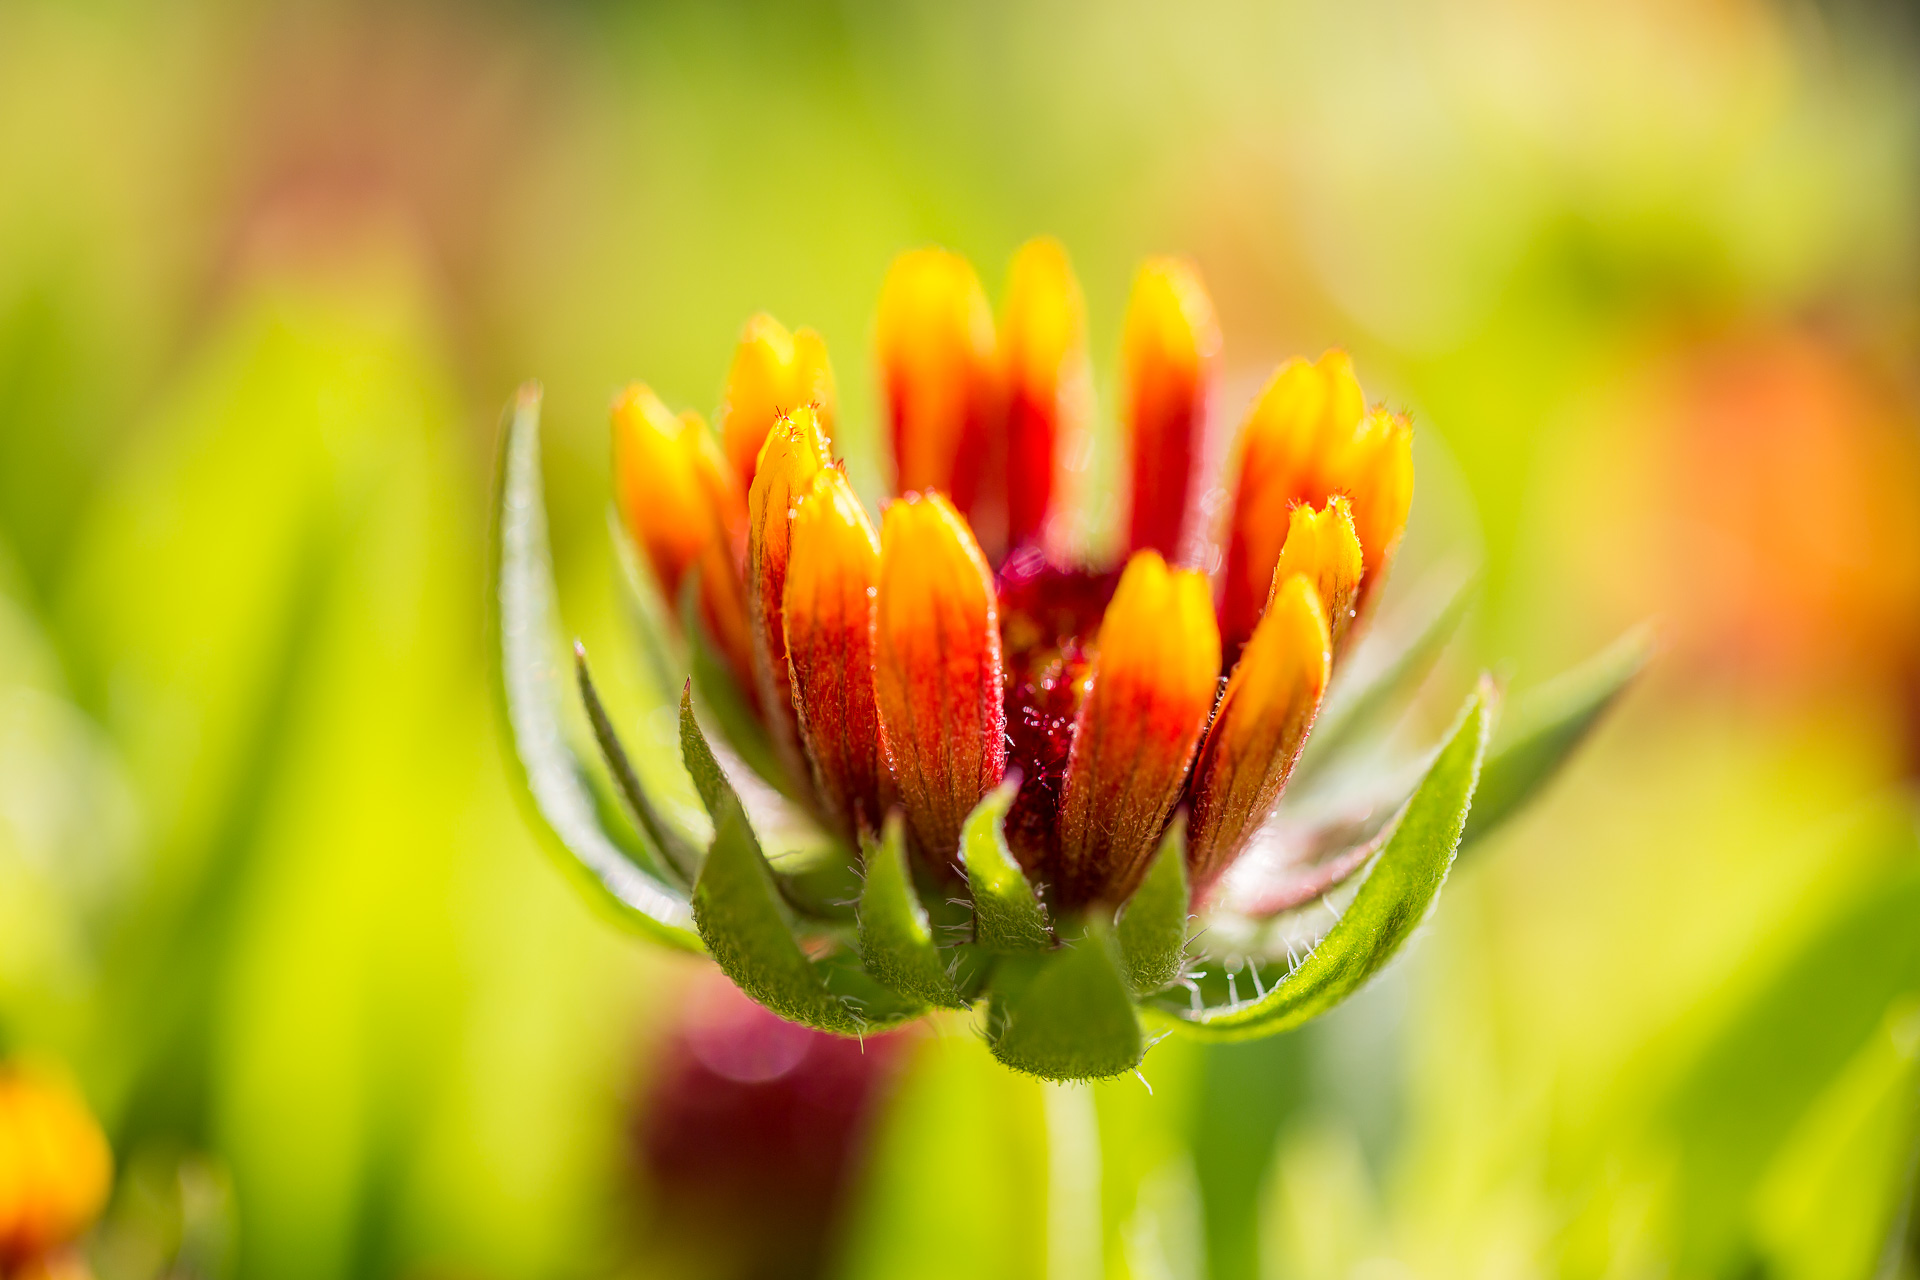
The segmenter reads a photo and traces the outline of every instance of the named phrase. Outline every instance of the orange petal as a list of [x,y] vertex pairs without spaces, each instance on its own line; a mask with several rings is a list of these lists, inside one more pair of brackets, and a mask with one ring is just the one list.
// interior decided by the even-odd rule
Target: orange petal
[[831,438],[835,411],[835,386],[823,339],[812,330],[803,327],[790,334],[773,316],[761,312],[748,320],[735,351],[723,393],[721,423],[727,456],[744,490],[751,485],[760,450],[771,427],[780,416],[807,405],[815,406],[822,432]]
[[80,1096],[62,1082],[0,1065],[0,1265],[53,1251],[74,1241],[91,1223],[105,1203],[111,1185],[112,1155],[104,1136]]
[[1209,385],[1221,338],[1212,303],[1194,265],[1179,259],[1155,258],[1144,263],[1136,276],[1123,328],[1127,426],[1132,470],[1129,549],[1153,549],[1170,558],[1178,555],[1201,450]]
[[784,626],[793,702],[818,793],[844,836],[852,840],[864,832],[878,832],[891,797],[891,781],[881,740],[875,690],[873,622],[881,556],[880,541],[840,467],[830,467],[815,473],[795,505],[784,599]]
[[1337,494],[1319,512],[1304,504],[1292,508],[1287,536],[1277,563],[1265,609],[1272,609],[1273,594],[1295,575],[1304,575],[1317,591],[1331,636],[1332,652],[1338,654],[1352,621],[1364,562],[1360,543],[1354,528],[1349,499]]
[[1368,411],[1349,359],[1343,352],[1329,351],[1316,363],[1291,360],[1274,375],[1249,412],[1237,445],[1239,475],[1229,529],[1221,621],[1230,656],[1250,635],[1268,595],[1295,503],[1323,507],[1335,493],[1348,496],[1363,555],[1363,570],[1355,607],[1361,615],[1384,575],[1405,522],[1412,487],[1411,432],[1404,418]]
[[1037,238],[1021,246],[1011,262],[1001,330],[1001,368],[1006,396],[1008,547],[1041,540],[1053,501],[1062,448],[1091,429],[1091,375],[1087,349],[1084,299],[1063,246],[1052,238]]
[[1328,625],[1319,590],[1310,576],[1298,573],[1276,583],[1272,600],[1232,672],[1194,769],[1188,839],[1189,878],[1198,901],[1243,849],[1278,800],[1309,733],[1330,674],[1332,654]]
[[652,567],[670,608],[676,610],[687,573],[698,568],[702,621],[745,691],[752,692],[751,645],[737,550],[745,540],[746,505],[734,475],[699,416],[690,412],[675,418],[645,384],[634,383],[616,398],[612,410],[614,469],[620,508],[630,533]]
[[813,408],[803,407],[777,419],[765,438],[757,463],[748,502],[747,579],[755,686],[773,745],[789,775],[804,786],[810,774],[800,749],[789,674],[783,618],[784,596],[790,561],[790,526],[796,500],[831,460]]
[[910,495],[888,506],[884,519],[875,619],[876,688],[882,731],[898,793],[919,844],[934,865],[945,866],[956,856],[961,823],[982,795],[999,783],[1005,768],[1006,748],[999,627],[992,577],[968,526],[943,495]]
[[897,490],[939,489],[950,494],[958,510],[971,514],[979,498],[996,399],[994,324],[986,296],[970,263],[955,253],[932,247],[902,253],[892,264],[881,289],[876,324],[876,354],[889,415]]
[[1102,620],[1088,693],[1076,718],[1061,809],[1060,856],[1054,887],[1056,904],[1067,910],[1095,901],[1122,902],[1137,884],[1177,798],[1214,701],[1220,666],[1220,641],[1206,577],[1198,571],[1170,570],[1157,552],[1142,551],[1130,558]]

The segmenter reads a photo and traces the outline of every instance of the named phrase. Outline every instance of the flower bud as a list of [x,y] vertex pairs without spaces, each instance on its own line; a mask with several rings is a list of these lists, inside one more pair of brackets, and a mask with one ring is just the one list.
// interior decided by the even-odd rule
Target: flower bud
[[69,1087],[9,1065],[0,1067],[0,1274],[10,1274],[70,1243],[83,1232],[102,1208],[111,1185],[112,1157],[106,1141],[83,1102]]
[[721,426],[726,453],[743,490],[750,489],[762,446],[776,419],[806,406],[814,407],[822,434],[831,439],[836,414],[836,387],[823,339],[813,330],[803,327],[790,333],[773,316],[759,312],[748,321],[736,348],[723,392]]
[[1146,261],[1137,274],[1124,321],[1123,338],[1126,419],[1131,465],[1130,550],[1152,549],[1170,558],[1178,555],[1203,443],[1207,396],[1221,337],[1213,306],[1194,265],[1180,259],[1158,258]]
[[1312,578],[1302,572],[1276,581],[1271,600],[1233,670],[1194,768],[1188,839],[1189,879],[1197,902],[1238,855],[1277,802],[1308,735],[1331,672],[1331,640],[1319,589]]
[[908,494],[885,511],[874,626],[877,699],[882,733],[899,796],[919,845],[932,864],[945,867],[956,855],[961,824],[978,800],[1001,780],[1007,758],[1001,651],[995,592],[988,566],[965,522],[942,494]]
[[1062,449],[1091,429],[1091,375],[1087,350],[1084,300],[1063,246],[1051,237],[1029,240],[1016,252],[1010,268],[1000,335],[1002,376],[1006,395],[1008,547],[1041,541],[1059,480]]
[[617,397],[612,410],[614,469],[620,508],[631,535],[651,566],[670,607],[677,610],[683,582],[689,572],[698,569],[701,620],[744,690],[751,694],[754,686],[747,610],[738,561],[746,535],[746,504],[736,478],[698,414],[689,411],[676,419],[649,388],[636,382]]
[[816,788],[827,810],[851,843],[863,833],[878,833],[891,796],[891,782],[881,741],[874,675],[874,613],[881,558],[880,540],[841,469],[832,466],[816,473],[797,502],[791,528],[790,559],[785,584],[784,617],[786,653],[801,740],[812,763]]
[[1119,903],[1135,888],[1173,807],[1213,705],[1220,666],[1220,638],[1204,573],[1170,569],[1158,553],[1144,550],[1130,558],[1101,622],[1088,691],[1076,718],[1063,791],[1059,862],[1054,885],[1057,904],[1068,910],[1097,900]]
[[930,247],[906,252],[894,260],[883,283],[876,322],[876,354],[888,411],[898,492],[937,489],[949,494],[957,510],[970,515],[979,499],[996,400],[994,320],[981,284],[968,260],[947,250]]
[[1296,502],[1323,507],[1334,494],[1346,495],[1364,560],[1354,610],[1362,616],[1385,573],[1406,521],[1412,489],[1411,428],[1404,417],[1368,410],[1346,354],[1330,350],[1316,363],[1291,360],[1274,375],[1251,409],[1238,441],[1239,475],[1229,531],[1221,621],[1230,655],[1250,636],[1268,595]]
[[746,568],[755,684],[769,734],[786,770],[795,781],[804,785],[809,773],[799,748],[783,618],[785,590],[790,564],[790,529],[796,500],[830,462],[829,449],[812,407],[803,407],[776,420],[761,449],[749,498]]

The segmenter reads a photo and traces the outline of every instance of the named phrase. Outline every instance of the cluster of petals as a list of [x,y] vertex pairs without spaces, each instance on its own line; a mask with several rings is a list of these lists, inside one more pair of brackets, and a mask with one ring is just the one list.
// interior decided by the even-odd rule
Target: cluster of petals
[[830,448],[837,407],[833,374],[820,336],[758,315],[747,324],[728,375],[718,437],[638,384],[618,397],[613,412],[616,482],[624,520],[669,598],[695,601],[694,616],[761,718],[792,792],[851,843],[878,830],[891,810],[903,811],[912,849],[937,874],[954,864],[966,815],[1011,772],[1022,781],[1005,826],[1012,851],[1056,911],[1127,900],[1177,811],[1186,810],[1189,883],[1203,898],[1273,808],[1306,741],[1333,669],[1377,595],[1406,520],[1412,489],[1411,430],[1405,417],[1369,407],[1343,352],[1280,366],[1245,413],[1222,476],[1203,474],[1221,334],[1198,270],[1183,259],[1151,259],[1139,267],[1122,327],[1118,548],[1100,559],[1084,551],[1094,407],[1082,293],[1062,247],[1040,238],[1015,253],[997,317],[970,263],[941,248],[910,250],[892,263],[881,292],[873,337],[896,495],[874,522]]

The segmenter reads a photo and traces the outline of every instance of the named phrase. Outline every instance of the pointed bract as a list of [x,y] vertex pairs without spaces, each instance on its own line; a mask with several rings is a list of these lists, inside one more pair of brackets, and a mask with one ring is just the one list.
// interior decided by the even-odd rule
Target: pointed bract
[[993,584],[985,561],[966,524],[943,495],[907,495],[885,511],[874,627],[877,700],[882,731],[899,798],[921,848],[933,865],[945,868],[956,859],[961,825],[980,797],[999,782],[1005,769],[1006,747],[999,626]]
[[977,276],[965,257],[931,246],[901,254],[891,265],[881,289],[875,332],[876,353],[889,420],[897,490],[902,491],[937,489],[949,494],[958,510],[971,515],[980,496],[984,462],[996,408],[995,339],[992,313]]
[[1005,399],[1007,521],[1009,549],[1041,540],[1061,479],[1061,454],[1089,430],[1092,404],[1084,300],[1064,248],[1058,241],[1046,236],[1026,242],[1016,253],[1010,268],[1000,333],[1001,367]]
[[1220,642],[1206,577],[1197,571],[1170,570],[1158,553],[1144,550],[1130,559],[1101,623],[1089,691],[1077,716],[1064,785],[1060,824],[1060,862],[1055,875],[1056,901],[1069,908],[1095,901],[1122,902],[1138,882],[1173,807],[1213,705],[1220,665]]
[[736,479],[699,416],[690,412],[675,418],[647,386],[635,382],[617,397],[612,408],[613,468],[623,520],[654,572],[670,609],[677,604],[687,573],[698,570],[701,619],[737,679],[751,688],[752,664],[747,612],[736,552],[745,538],[746,503]]
[[850,842],[878,831],[891,799],[891,783],[880,735],[875,689],[873,617],[881,557],[880,542],[842,470],[834,466],[816,473],[795,503],[784,611],[786,653],[801,742],[811,763],[815,787],[828,814]]
[[726,453],[744,491],[750,487],[764,441],[776,420],[805,406],[814,407],[823,436],[832,438],[836,408],[836,387],[823,340],[813,330],[803,327],[790,333],[773,316],[759,312],[747,322],[733,356],[723,393],[720,422]]
[[1132,467],[1128,549],[1151,549],[1170,559],[1178,555],[1202,450],[1208,392],[1221,339],[1213,305],[1195,266],[1181,259],[1153,258],[1143,264],[1136,277],[1124,321],[1122,355],[1125,391],[1125,419]]
[[1309,733],[1331,671],[1331,644],[1324,608],[1313,580],[1297,573],[1275,586],[1272,601],[1234,668],[1194,768],[1188,850],[1190,878],[1196,900],[1201,900],[1275,806]]

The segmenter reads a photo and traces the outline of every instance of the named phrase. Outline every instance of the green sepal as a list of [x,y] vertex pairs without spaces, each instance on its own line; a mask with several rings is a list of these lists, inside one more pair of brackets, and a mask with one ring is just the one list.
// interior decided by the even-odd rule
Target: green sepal
[[569,874],[617,920],[668,944],[698,951],[688,896],[627,854],[603,820],[592,779],[569,744],[561,716],[560,690],[567,684],[554,652],[559,616],[550,555],[539,452],[540,390],[530,383],[519,391],[503,437],[498,467],[489,600],[489,655],[495,689],[511,739],[510,764],[538,829]]
[[1428,675],[1463,620],[1475,596],[1476,577],[1469,575],[1448,591],[1439,604],[1390,641],[1382,635],[1377,644],[1387,652],[1364,671],[1343,664],[1316,719],[1311,737],[1292,775],[1291,784],[1297,788],[1337,758],[1365,730],[1401,712]]
[[691,885],[699,871],[699,853],[694,843],[663,815],[647,794],[619,738],[592,679],[584,644],[575,640],[576,682],[596,739],[630,817],[659,851],[668,870],[677,874],[683,885]]
[[974,940],[984,951],[997,954],[1018,954],[1042,951],[1054,945],[1045,910],[1005,841],[1003,822],[1019,787],[1018,778],[1005,781],[981,799],[965,821],[961,837],[962,853],[974,907]]
[[697,567],[685,576],[678,607],[683,629],[689,639],[691,682],[700,692],[702,705],[714,720],[729,746],[754,772],[782,794],[794,799],[791,781],[779,765],[770,739],[754,712],[752,702],[735,680],[712,637],[707,633],[698,609],[699,573]]
[[627,589],[625,597],[639,640],[639,647],[660,696],[664,698],[688,675],[688,638],[676,632],[677,619],[651,569],[643,565],[631,532],[611,503],[607,510],[609,532],[621,578]]
[[1178,980],[1184,967],[1189,915],[1190,890],[1186,870],[1186,813],[1182,809],[1171,822],[1141,884],[1121,910],[1115,929],[1123,973],[1134,996],[1143,997],[1166,988]]
[[867,1030],[867,1018],[829,988],[825,975],[804,952],[794,936],[793,923],[741,806],[735,800],[716,809],[714,836],[692,896],[693,917],[707,950],[725,974],[747,995],[785,1019],[823,1030],[851,1036]]
[[927,1004],[883,985],[866,970],[856,949],[848,945],[840,945],[813,959],[813,967],[827,989],[849,1007],[861,1022],[861,1034],[876,1032],[910,1021],[928,1012]]
[[897,809],[888,815],[880,841],[864,841],[865,879],[859,901],[858,918],[861,957],[866,971],[884,986],[929,1005],[958,1009],[966,1006],[948,970],[947,963],[933,937],[927,914],[914,888],[906,853],[903,816]]
[[679,719],[680,742],[683,763],[704,806],[717,825],[723,810],[741,807],[738,798],[713,752],[695,715],[692,702],[693,680],[689,679],[683,686]]
[[1524,808],[1552,779],[1646,665],[1653,652],[1653,629],[1643,624],[1628,631],[1593,657],[1514,699],[1514,706],[1500,741],[1489,754],[1462,841],[1462,852]]
[[1452,864],[1472,801],[1493,717],[1494,692],[1484,677],[1404,811],[1348,909],[1307,958],[1260,998],[1196,1015],[1166,1004],[1159,1006],[1182,1028],[1202,1037],[1227,1040],[1257,1038],[1297,1026],[1336,1006],[1361,987],[1392,958],[1430,910]]
[[1134,1068],[1144,1056],[1146,1041],[1122,971],[1119,951],[1111,930],[1096,918],[1081,922],[1057,949],[1040,954],[1002,957],[994,973],[987,1022],[987,1039],[994,1057],[1008,1067],[1056,1082],[1108,1078]]

